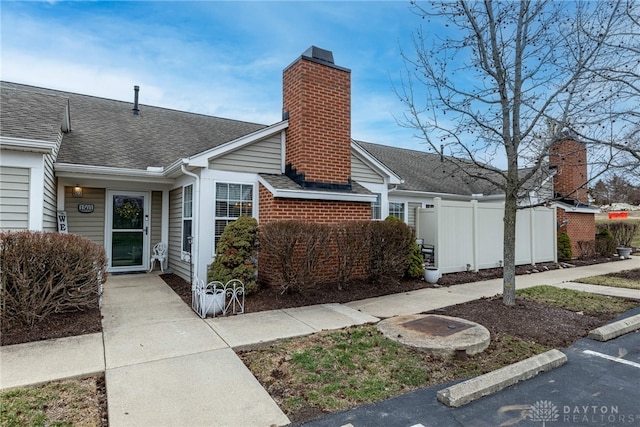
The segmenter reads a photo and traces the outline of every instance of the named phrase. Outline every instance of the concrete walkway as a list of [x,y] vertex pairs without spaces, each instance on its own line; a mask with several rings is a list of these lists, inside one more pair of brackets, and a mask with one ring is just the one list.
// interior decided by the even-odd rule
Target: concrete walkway
[[[327,304],[202,320],[155,274],[109,276],[103,300],[103,333],[24,344],[0,347],[0,390],[59,379],[90,375],[104,371],[106,377],[110,426],[169,426],[173,425],[264,426],[288,424],[288,419],[233,351],[284,338],[310,334],[318,331],[375,322],[383,318],[404,314],[414,314],[501,293],[501,279],[466,284],[445,288],[432,288],[343,304]],[[635,257],[627,261],[544,272],[517,278],[517,288],[543,284],[640,299],[640,291],[578,284],[571,282],[578,278],[640,267],[640,258]]]

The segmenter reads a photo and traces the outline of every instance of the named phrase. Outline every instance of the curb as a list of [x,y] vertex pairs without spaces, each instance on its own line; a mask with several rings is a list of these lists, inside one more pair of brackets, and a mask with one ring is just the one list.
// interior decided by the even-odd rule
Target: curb
[[471,402],[484,396],[494,393],[523,380],[531,378],[542,372],[547,371],[560,366],[567,361],[566,355],[558,350],[554,349],[505,367],[465,381],[444,389],[438,391],[437,396],[438,400],[448,406],[453,407],[459,407]]
[[589,332],[588,338],[595,340],[604,342],[636,330],[640,329],[640,314],[629,317],[603,326],[595,329]]

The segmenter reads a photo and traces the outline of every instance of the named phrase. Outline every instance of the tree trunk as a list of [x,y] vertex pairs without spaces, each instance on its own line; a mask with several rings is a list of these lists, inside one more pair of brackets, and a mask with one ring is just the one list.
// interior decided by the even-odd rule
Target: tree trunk
[[505,200],[504,219],[504,229],[503,252],[504,259],[503,272],[503,304],[510,306],[515,305],[516,278],[515,271],[515,248],[516,226],[517,202],[516,198],[511,197],[508,192]]

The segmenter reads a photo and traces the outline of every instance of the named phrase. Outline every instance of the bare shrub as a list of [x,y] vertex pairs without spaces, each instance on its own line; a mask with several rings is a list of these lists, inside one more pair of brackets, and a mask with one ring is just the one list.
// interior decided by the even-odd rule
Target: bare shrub
[[598,227],[599,232],[596,236],[595,247],[595,252],[603,256],[608,257],[612,255],[616,250],[616,243],[613,236],[607,227],[602,227]]
[[339,290],[345,289],[349,283],[354,280],[354,274],[358,268],[363,268],[363,259],[369,254],[371,241],[370,237],[371,233],[371,221],[351,221],[332,225],[332,240],[336,248],[337,270],[337,285]]
[[410,259],[412,247],[415,242],[413,230],[404,222],[392,220],[371,222],[370,245],[370,279],[375,282],[379,283],[385,280],[393,279],[397,280],[403,277],[407,269]]
[[608,224],[608,228],[612,235],[617,245],[617,246],[630,247],[632,241],[637,231],[639,224],[632,222],[623,222],[612,222]]
[[106,269],[107,261],[104,248],[78,235],[23,231],[0,233],[0,266],[2,274],[0,299],[3,322],[9,319],[32,325],[46,318],[50,314],[98,307],[102,281],[106,281]]
[[259,247],[261,252],[268,257],[274,263],[270,267],[274,284],[279,287],[283,293],[293,290],[302,291],[311,287],[317,283],[319,275],[317,274],[327,254],[327,244],[331,236],[328,226],[323,224],[307,223],[299,221],[279,221],[261,225],[259,229]]
[[579,259],[585,259],[592,258],[595,254],[595,241],[578,241],[577,243],[578,255]]

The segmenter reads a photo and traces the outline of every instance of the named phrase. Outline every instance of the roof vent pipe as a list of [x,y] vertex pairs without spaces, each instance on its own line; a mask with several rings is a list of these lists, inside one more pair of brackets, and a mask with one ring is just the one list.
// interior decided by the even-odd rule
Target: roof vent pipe
[[443,162],[444,162],[444,145],[441,144],[440,149],[441,149],[440,154],[440,161]]
[[136,85],[134,87],[134,106],[132,110],[134,115],[139,115],[139,105],[138,101],[139,95],[139,87],[140,86]]

